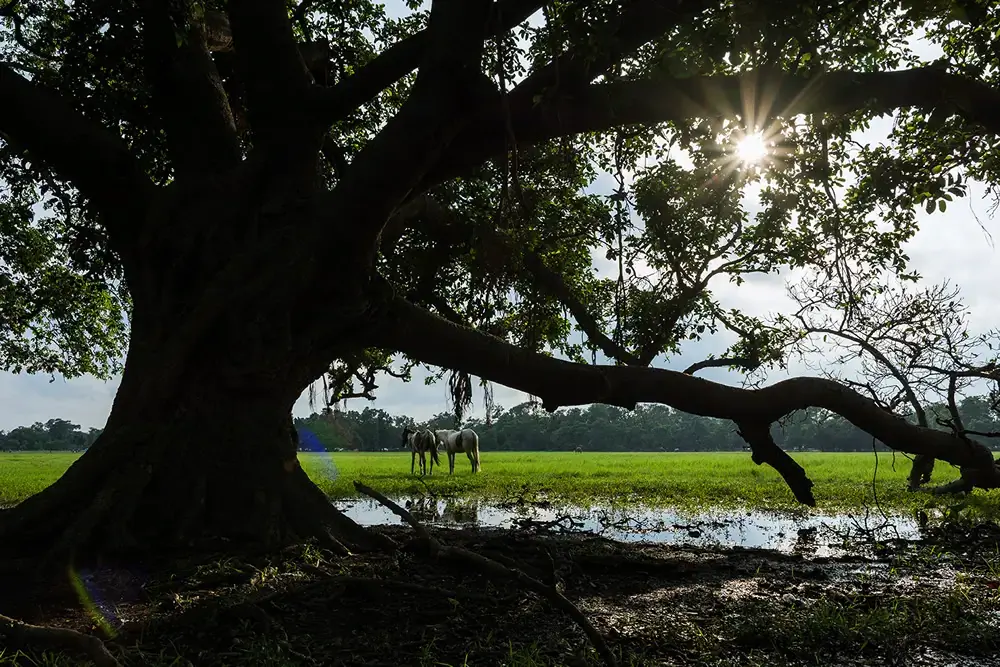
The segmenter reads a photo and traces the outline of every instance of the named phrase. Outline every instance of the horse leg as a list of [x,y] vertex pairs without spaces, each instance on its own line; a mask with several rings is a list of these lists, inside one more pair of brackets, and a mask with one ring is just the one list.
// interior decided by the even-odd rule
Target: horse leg
[[411,475],[414,474],[416,455],[416,451],[413,449],[411,449]]
[[455,453],[449,450],[448,454],[449,464],[449,474],[454,474],[455,457]]

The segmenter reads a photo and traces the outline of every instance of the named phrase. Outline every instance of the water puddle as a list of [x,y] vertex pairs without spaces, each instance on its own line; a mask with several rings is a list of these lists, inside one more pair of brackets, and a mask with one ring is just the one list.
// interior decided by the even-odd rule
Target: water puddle
[[[840,514],[798,511],[785,513],[755,510],[715,510],[696,512],[636,505],[625,508],[567,506],[557,507],[518,506],[513,508],[476,500],[436,500],[424,497],[415,499],[397,498],[396,502],[408,508],[414,517],[426,524],[445,527],[517,528],[534,531],[590,534],[624,542],[640,542],[711,547],[765,548],[786,552],[808,551],[812,555],[823,556],[841,552],[848,542],[863,539],[870,541],[916,540],[920,537],[919,526],[912,516],[897,514]],[[368,498],[335,501],[336,506],[361,525],[401,525],[401,520],[383,506]]]

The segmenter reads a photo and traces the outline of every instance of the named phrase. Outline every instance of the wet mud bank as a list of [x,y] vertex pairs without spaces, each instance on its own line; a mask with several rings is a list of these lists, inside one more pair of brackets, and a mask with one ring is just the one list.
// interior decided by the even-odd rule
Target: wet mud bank
[[[512,562],[539,579],[555,581],[607,638],[624,665],[800,665],[821,663],[843,665],[997,665],[996,591],[990,554],[996,554],[996,538],[985,533],[957,551],[912,543],[876,558],[861,555],[815,556],[761,549],[704,547],[617,542],[596,536],[534,536],[502,529],[432,528],[438,540]],[[422,554],[406,528],[379,528],[403,545],[396,554],[366,554],[339,561],[312,547],[292,549],[278,557],[210,560],[179,568],[169,577],[153,575],[139,568],[91,570],[78,578],[86,595],[58,616],[62,623],[94,632],[114,631],[123,664],[266,665],[599,665],[580,629],[550,605],[507,581],[498,581]]]
[[[867,532],[841,538],[839,549],[769,548],[612,539],[605,535],[567,531],[565,522],[544,524],[546,514],[528,513],[518,529],[424,517],[437,540],[504,561],[561,590],[600,631],[623,665],[746,667],[818,665],[935,667],[999,665],[1000,635],[1000,530],[994,523],[924,529],[918,539],[867,540]],[[374,528],[398,542],[398,550],[338,558],[312,545],[291,548],[279,554],[213,557],[172,564],[169,572],[150,564],[76,572],[70,596],[20,604],[0,595],[0,612],[108,637],[122,665],[354,665],[370,667],[386,665],[531,667],[553,665],[577,667],[602,664],[577,625],[550,604],[511,581],[489,577],[447,559],[430,557],[408,527],[385,525]],[[689,541],[695,525],[687,514],[678,526],[658,526],[646,535],[682,533]],[[25,658],[11,661],[6,653],[0,665],[78,665],[79,659],[34,663]],[[755,531],[732,532],[734,542]],[[614,530],[624,530],[617,515]]]

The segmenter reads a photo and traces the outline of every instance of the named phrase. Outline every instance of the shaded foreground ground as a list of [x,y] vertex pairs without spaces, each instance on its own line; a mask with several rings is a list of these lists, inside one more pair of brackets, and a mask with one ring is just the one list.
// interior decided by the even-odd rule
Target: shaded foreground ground
[[[586,536],[555,537],[486,530],[433,530],[439,540],[517,563],[541,580],[559,579],[567,596],[586,613],[626,665],[997,665],[1000,646],[998,584],[1000,580],[999,530],[994,523],[933,531],[922,543],[887,544],[836,559],[755,550],[626,545]],[[113,652],[127,665],[503,665],[514,666],[599,664],[578,627],[547,603],[504,581],[493,580],[423,556],[406,528],[380,527],[404,545],[398,552],[337,559],[309,545],[275,555],[185,562],[171,574],[155,574],[156,566],[82,571],[41,587],[8,569],[0,581],[0,612],[37,622],[115,634]],[[7,650],[0,659],[1,665],[86,665],[77,657],[19,656]]]

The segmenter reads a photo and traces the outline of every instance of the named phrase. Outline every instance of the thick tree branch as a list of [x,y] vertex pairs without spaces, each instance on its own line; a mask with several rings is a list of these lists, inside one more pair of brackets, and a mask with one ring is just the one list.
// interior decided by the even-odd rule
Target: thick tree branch
[[[350,115],[359,107],[375,98],[380,92],[415,69],[431,44],[429,29],[425,29],[393,45],[357,72],[331,88],[318,91],[315,101],[316,110],[330,125]],[[493,5],[486,31],[488,37],[505,33],[525,20],[542,6],[542,0],[500,0]]]
[[813,483],[807,476],[805,470],[774,442],[770,429],[770,423],[751,422],[739,425],[739,434],[751,448],[753,462],[758,465],[766,463],[776,470],[783,478],[797,500],[802,503],[812,507],[816,505],[815,498],[812,492]]
[[[228,3],[228,14],[239,68],[246,92],[248,113],[254,137],[254,145],[269,151],[281,150],[287,142],[287,132],[306,128],[304,108],[311,83],[311,79],[294,37],[286,3],[282,0],[254,0]],[[317,140],[323,135],[321,127],[317,133]]]
[[[143,32],[143,51],[144,67],[154,93],[154,102],[166,133],[168,147],[176,173],[182,176],[222,170],[234,166],[241,158],[240,146],[232,112],[218,72],[208,50],[204,26],[199,22],[191,20],[192,10],[187,2],[171,3],[166,0],[150,0],[141,4],[144,17]],[[178,32],[184,35],[178,44]]]
[[587,43],[576,49],[570,49],[556,57],[547,65],[533,72],[520,83],[510,94],[522,102],[533,100],[534,96],[544,92],[557,93],[553,88],[571,93],[581,89],[647,43],[694,19],[713,4],[704,0],[626,0],[620,14],[610,21],[593,29],[593,34],[608,40],[606,45],[595,50],[594,45]]
[[[416,86],[440,88],[446,81],[456,85],[477,80],[485,41],[488,34],[488,24],[491,4],[490,0],[432,0],[431,9],[427,30],[431,40],[420,63]],[[457,80],[451,80],[451,76],[457,76]]]
[[[586,86],[597,77],[607,73],[624,58],[648,42],[693,19],[708,7],[708,3],[694,0],[625,0],[621,13],[593,29],[593,33],[608,41],[595,51],[592,42],[559,54],[548,64],[532,73],[512,90],[507,98],[508,104],[498,105],[460,136],[461,141],[473,141],[469,147],[455,146],[454,157],[438,167],[424,185],[423,190],[474,167],[508,147],[505,140],[512,135],[521,143],[537,143],[538,139],[522,139],[512,117],[515,109],[536,110],[541,100],[546,108],[550,102],[566,98],[573,99],[591,88]],[[496,146],[494,132],[499,127],[503,129],[500,146]],[[488,144],[489,148],[480,149],[478,141]]]
[[578,364],[526,351],[476,331],[459,327],[397,297],[393,301],[386,323],[374,332],[377,346],[398,351],[421,362],[469,372],[541,398],[546,409],[597,402],[631,408],[640,402],[658,402],[691,414],[733,420],[744,431],[754,425],[767,425],[796,410],[815,406],[835,412],[892,448],[913,454],[925,454],[963,467],[993,470],[994,461],[988,449],[945,432],[913,425],[878,406],[875,402],[834,381],[815,377],[794,378],[755,390],[724,385],[674,371],[659,369]]
[[[814,113],[846,113],[866,108],[882,114],[906,107],[949,108],[990,133],[1000,133],[1000,92],[977,81],[932,67],[886,72],[834,71],[809,78],[772,70],[759,70],[740,75],[700,76],[685,78],[665,77],[597,84],[556,96],[543,103],[513,95],[510,100],[513,128],[519,144],[529,145],[560,136],[599,131],[632,124],[648,124],[736,114],[745,118],[782,117]],[[504,150],[507,123],[497,109],[491,115],[461,134],[439,167],[421,185],[426,188],[464,173]]]
[[59,95],[24,78],[5,65],[0,65],[0,96],[5,101],[0,107],[0,133],[17,147],[26,150],[33,160],[45,163],[60,177],[73,185],[104,214],[103,220],[113,247],[127,262],[129,249],[137,236],[140,224],[154,195],[155,188],[120,138],[75,110]]
[[356,243],[358,255],[369,256],[376,247],[378,238],[390,215],[419,182],[469,120],[480,112],[487,93],[483,86],[493,87],[480,70],[490,6],[489,0],[437,0],[432,7],[428,30],[431,38],[411,93],[401,109],[355,158],[346,174],[329,197],[329,209],[339,221],[350,220],[357,234],[351,240]]

